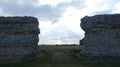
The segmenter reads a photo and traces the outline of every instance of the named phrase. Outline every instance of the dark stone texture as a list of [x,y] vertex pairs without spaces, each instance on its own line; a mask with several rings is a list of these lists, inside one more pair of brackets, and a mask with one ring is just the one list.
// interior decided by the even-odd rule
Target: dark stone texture
[[89,57],[108,58],[116,58],[117,56],[117,60],[119,58],[120,60],[120,14],[113,14],[109,15],[101,15],[89,16],[91,17],[85,16],[85,17],[81,19],[81,27],[85,32],[85,37],[81,40],[80,44],[81,43],[83,47],[80,53],[83,56]]
[[38,18],[32,17],[0,17],[0,63],[15,63],[17,62],[26,60],[31,59],[37,56],[38,52],[37,48],[38,46],[38,42],[39,40],[38,35],[40,32],[38,27],[39,23],[37,19]]

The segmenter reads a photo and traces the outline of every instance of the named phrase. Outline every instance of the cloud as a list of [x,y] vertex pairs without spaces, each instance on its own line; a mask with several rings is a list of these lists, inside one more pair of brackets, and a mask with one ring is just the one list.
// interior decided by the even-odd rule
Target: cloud
[[67,8],[66,9],[66,10],[62,15],[58,21],[58,23],[60,23],[65,26],[72,30],[73,31],[80,34],[80,33],[84,33],[83,32],[80,28],[80,18],[84,17],[86,15],[80,8],[79,10],[71,6]]
[[3,16],[7,16],[11,14],[5,13],[0,7],[0,15]]
[[72,0],[72,1],[69,6],[73,6],[78,9],[84,8],[85,6],[85,0]]
[[[78,2],[76,1],[82,1],[80,0],[53,0],[55,1],[47,0],[1,0],[0,2],[1,10],[5,13],[11,16],[34,16],[41,20],[49,20],[53,22],[54,23],[58,21],[62,14],[65,10],[66,8],[70,6],[70,5],[74,6],[76,5],[77,7],[78,5],[74,4]],[[49,5],[52,3],[56,4],[56,7]],[[39,6],[36,6],[36,4],[38,4],[39,2]],[[42,3],[46,3],[47,4],[42,4]],[[82,5],[81,3],[80,5]]]
[[78,44],[80,39],[83,38],[84,34],[83,30],[80,27],[80,19],[86,15],[92,15],[101,14],[116,13],[120,13],[120,7],[119,9],[120,3],[120,1],[118,0],[0,0],[0,15],[7,16],[34,16],[38,18],[40,23],[41,34],[39,35],[40,37],[40,41],[41,45],[43,43],[76,43]]
[[[46,43],[56,43],[54,42],[59,43],[64,43],[62,44],[67,43],[71,43],[71,44],[75,43],[78,44],[80,39],[82,39],[84,35],[84,33],[80,27],[80,17],[81,19],[84,15],[85,17],[85,13],[80,9],[75,8],[71,6],[69,6],[69,7],[65,9],[65,10],[62,14],[62,15],[56,23],[52,24],[52,22],[50,21],[44,21],[41,23],[46,23],[45,22],[49,24],[45,26],[42,26],[46,28],[42,28],[42,31],[40,35],[40,43],[42,44],[43,42]],[[43,25],[45,24],[41,24]],[[44,42],[45,40],[46,42]]]
[[120,1],[115,5],[115,10],[114,8],[113,13],[120,13]]
[[[110,10],[109,4],[105,1],[107,0],[85,0],[86,8],[85,6],[84,11],[87,11],[88,15],[94,15],[96,14],[96,12],[103,12],[109,10]],[[95,14],[94,14],[94,13],[95,13]]]
[[42,20],[49,20],[53,22],[56,22],[59,18],[60,17],[62,12],[63,12],[62,7],[64,6],[60,7],[53,7],[49,5],[42,5],[38,7],[34,6],[34,3],[38,2],[36,1],[38,0],[1,0],[0,2],[1,10],[5,13],[6,13],[11,16],[34,16]]
[[116,13],[112,11],[115,11],[115,5],[120,1],[118,0],[108,0],[110,1],[106,0],[85,0],[85,2],[86,6],[85,11],[88,11],[89,15],[103,14],[107,14]]
[[[86,15],[85,14],[82,10],[78,10],[78,9],[71,6],[71,7],[66,8],[65,12],[62,13],[62,15],[58,21],[59,22],[57,22],[53,24],[51,24],[53,22],[47,21],[49,22],[46,22],[50,24],[45,28],[44,29],[41,33],[40,36],[41,40],[40,38],[40,43],[44,43],[42,42],[47,43],[56,43],[54,42],[59,43],[64,43],[62,44],[67,43],[71,44],[70,43],[72,44],[74,43],[78,44],[80,39],[82,39],[84,35],[84,31],[80,28],[80,18],[81,18]],[[47,42],[44,42],[45,41]]]
[[[70,41],[68,42],[75,43],[79,43],[79,40],[83,38],[84,34],[84,33],[80,27],[80,18],[85,17],[83,16],[88,15],[103,14],[107,14],[112,12],[112,8],[109,7],[111,6],[110,3],[112,2],[108,3],[107,2],[106,0],[102,0],[98,1],[99,0],[94,0],[88,1],[90,0],[85,0],[85,2],[82,6],[81,4],[81,8],[75,8],[77,7],[72,5],[67,7],[58,20],[55,24],[56,24],[58,25],[54,25],[58,27],[54,27],[52,24],[51,28],[55,30],[50,30],[50,27],[49,30],[51,31],[48,31],[49,33],[48,37],[49,36],[55,36],[53,37],[48,41],[52,42],[50,41],[54,42],[55,41],[60,43],[64,43]],[[70,34],[64,33],[66,32],[71,32],[69,31],[73,31],[70,33],[74,33],[72,34],[68,33]],[[62,26],[65,26],[65,28],[60,27]],[[62,33],[65,35],[60,34],[58,33]],[[57,33],[56,31],[55,29],[57,29]],[[68,30],[66,31],[66,29],[70,29]],[[83,7],[84,4],[84,9]],[[52,31],[51,33],[49,32]],[[77,36],[78,35],[80,36]]]
[[79,43],[79,39],[83,36],[81,35],[80,35],[74,32],[70,29],[63,25],[60,25],[63,23],[55,23],[51,25],[50,23],[48,26],[48,28],[44,28],[44,31],[42,28],[41,32],[42,31],[40,35],[39,34],[40,39],[39,44],[56,44],[54,43],[61,44],[59,43],[63,44],[67,43],[71,44],[76,43],[78,44]]
[[36,6],[45,5],[49,5],[55,7],[59,4],[61,3],[65,3],[73,1],[71,0],[37,0],[37,3],[35,4]]
[[[48,5],[50,4],[46,4],[42,5],[42,3],[40,6],[36,6],[34,5],[37,0],[33,1],[25,0],[14,0],[16,1],[12,0],[11,1],[7,0],[2,0],[0,3],[1,9],[1,13],[5,12],[4,13],[3,16],[5,13],[10,15],[11,16],[17,16],[15,15],[20,16],[26,15],[29,16],[34,16],[38,18],[40,23],[40,26],[39,26],[41,30],[40,39],[41,42],[40,43],[44,42],[45,44],[47,40],[47,44],[48,43],[55,41],[55,43],[57,42],[66,43],[63,41],[66,41],[74,38],[77,37],[79,38],[80,36],[74,32],[72,32],[74,31],[68,28],[63,24],[65,21],[61,23],[61,22],[62,21],[58,22],[59,20],[62,16],[62,15],[66,9],[66,8],[71,4],[67,3],[67,6],[65,2],[66,1],[60,2],[59,3],[56,7],[52,6]],[[74,42],[76,41],[72,41],[70,42]],[[78,38],[77,41],[79,41]],[[57,32],[56,30],[57,28]],[[66,33],[67,32],[69,33]],[[53,37],[54,36],[56,37]],[[49,41],[51,42],[48,42]]]

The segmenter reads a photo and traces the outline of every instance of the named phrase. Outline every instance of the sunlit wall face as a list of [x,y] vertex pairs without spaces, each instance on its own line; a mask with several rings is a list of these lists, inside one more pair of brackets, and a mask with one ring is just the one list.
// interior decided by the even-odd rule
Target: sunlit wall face
[[90,15],[103,14],[107,14],[120,13],[120,1],[118,0],[0,0],[0,15],[3,16],[34,16],[38,18],[39,22],[40,22],[39,27],[41,31],[41,34],[39,36],[40,39],[39,44],[66,44],[64,43],[71,44],[79,44],[79,40],[83,38],[84,36],[84,32],[80,27],[80,19],[85,16],[87,15],[92,16]]

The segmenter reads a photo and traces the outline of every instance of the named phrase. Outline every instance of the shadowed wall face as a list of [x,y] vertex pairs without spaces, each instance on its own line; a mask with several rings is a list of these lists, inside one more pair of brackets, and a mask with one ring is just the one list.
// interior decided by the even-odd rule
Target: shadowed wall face
[[39,39],[38,36],[39,32],[40,34],[38,26],[38,20],[36,18],[32,17],[0,17],[0,63],[7,63],[18,62],[24,60],[30,59],[36,56],[37,54],[37,48]]
[[80,51],[81,55],[82,55],[90,57],[90,56],[93,57],[110,57],[114,58],[119,57],[120,59],[120,15],[118,14],[114,14],[112,15],[98,15],[90,17],[87,16],[81,19],[81,26],[82,28],[85,32],[85,37],[82,41],[81,39],[81,43],[83,46],[83,48],[81,52]]

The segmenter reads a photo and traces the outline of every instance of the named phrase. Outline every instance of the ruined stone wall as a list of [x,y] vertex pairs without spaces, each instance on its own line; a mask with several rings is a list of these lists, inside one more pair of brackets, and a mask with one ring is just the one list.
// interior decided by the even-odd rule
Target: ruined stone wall
[[85,36],[81,41],[81,45],[83,45],[82,51],[80,53],[81,55],[89,57],[96,57],[111,58],[116,58],[116,57],[120,58],[120,14],[114,14],[110,15],[99,15],[88,17],[90,16],[85,16],[85,17],[81,19],[81,26],[82,28],[85,32]]
[[37,48],[39,39],[38,36],[39,32],[38,25],[38,20],[36,18],[32,17],[0,17],[0,63],[11,63],[18,62],[24,60],[30,59],[36,56],[37,54]]

